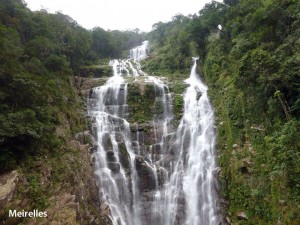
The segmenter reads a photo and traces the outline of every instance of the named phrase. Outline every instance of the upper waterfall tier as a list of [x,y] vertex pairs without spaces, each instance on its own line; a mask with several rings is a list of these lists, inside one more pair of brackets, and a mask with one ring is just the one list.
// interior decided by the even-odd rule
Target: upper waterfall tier
[[130,58],[136,60],[140,60],[144,59],[148,56],[149,52],[148,43],[149,43],[148,41],[144,41],[141,46],[139,46],[130,50]]

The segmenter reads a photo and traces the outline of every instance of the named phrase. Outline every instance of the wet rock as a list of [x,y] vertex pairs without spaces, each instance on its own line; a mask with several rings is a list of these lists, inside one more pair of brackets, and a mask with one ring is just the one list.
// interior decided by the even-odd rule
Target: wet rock
[[162,152],[161,149],[162,151],[161,146],[160,144],[155,144],[153,145],[152,146],[152,153],[155,154],[159,155],[163,153]]
[[125,91],[124,93],[124,88],[122,89],[120,89],[118,95],[118,105],[124,105],[125,103],[125,99],[124,95]]
[[130,168],[129,155],[127,151],[126,146],[124,143],[120,143],[119,145],[118,143],[119,154],[119,158],[120,162],[125,169],[129,169]]
[[89,99],[93,98],[94,96],[94,91],[95,90],[91,89],[89,91],[88,97],[89,95]]
[[130,131],[132,132],[136,132],[138,129],[138,123],[134,122],[136,123],[130,123]]
[[221,169],[220,167],[216,167],[213,171],[213,175],[215,176],[219,176],[220,175],[222,170]]
[[146,145],[150,145],[156,142],[157,140],[156,141],[155,136],[153,132],[153,131],[152,127],[150,130],[149,128],[149,131],[144,133],[144,137],[143,141],[144,139],[144,144]]
[[94,155],[92,155],[91,158],[91,163],[90,164],[91,166],[95,166],[95,164],[96,160]]
[[191,138],[191,134],[189,130],[188,129],[182,138],[184,139],[182,139],[183,141],[183,149],[188,149],[189,145],[190,147]]
[[115,140],[119,143],[123,142],[123,133],[119,132],[116,132],[115,135]]
[[169,155],[165,155],[158,163],[158,165],[163,167],[168,170],[175,158],[174,157],[172,154],[167,154]]
[[115,156],[113,151],[111,150],[109,150],[108,152],[107,150],[106,157],[109,163],[110,162],[116,162],[117,160],[116,156]]
[[169,153],[173,155],[176,155],[180,149],[179,149],[177,145],[172,145],[169,150]]
[[139,123],[138,126],[138,131],[148,131],[151,126],[152,128],[152,124],[149,123],[151,122],[145,122],[143,123]]
[[103,133],[102,137],[102,141],[103,145],[106,150],[111,149],[112,149],[112,143],[111,138],[109,133]]
[[108,150],[106,154],[107,157],[110,157],[115,155],[114,151],[112,150]]
[[90,109],[91,108],[96,110],[99,103],[97,99],[89,99],[88,103],[87,103]]
[[116,131],[121,132],[124,130],[124,121],[123,119],[112,116],[109,116],[108,118],[111,124],[112,123],[114,127],[115,132]]
[[118,96],[116,96],[115,89],[109,89],[109,91],[107,93],[105,105],[121,105],[125,104],[124,91],[119,89]]
[[108,168],[112,171],[116,173],[120,171],[120,164],[116,162],[108,162]]
[[200,91],[198,93],[197,91],[196,99],[197,101],[201,98],[202,94]]
[[99,146],[95,145],[89,149],[91,154],[97,152],[98,151],[98,147]]
[[144,144],[145,134],[147,132],[141,131],[137,133],[137,140],[141,146],[142,145]]
[[136,167],[140,180],[141,189],[145,191],[146,190],[154,190],[156,187],[156,181],[155,176],[153,170],[142,157],[136,157],[135,161]]
[[141,156],[137,156],[135,159],[136,170],[137,169],[138,170],[142,169],[142,168],[144,161],[142,157]]
[[[176,139],[176,137],[175,133],[170,133],[172,134],[169,134],[165,136],[164,135],[165,143],[167,143],[167,148],[171,146],[175,143]],[[172,128],[168,128],[169,132],[171,129]]]
[[139,142],[137,141],[133,141],[131,147],[132,145],[132,149],[135,154],[138,154],[138,152],[140,148]]
[[161,167],[158,167],[157,165],[157,180],[158,184],[157,184],[159,188],[163,186],[166,183],[167,179],[167,171]]
[[91,132],[94,138],[95,137],[96,139],[97,135],[97,128],[96,124],[93,124],[90,129],[91,129]]

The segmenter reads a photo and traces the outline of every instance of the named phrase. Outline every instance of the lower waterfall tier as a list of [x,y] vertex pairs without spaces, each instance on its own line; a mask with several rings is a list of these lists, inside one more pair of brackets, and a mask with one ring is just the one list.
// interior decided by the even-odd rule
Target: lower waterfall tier
[[218,203],[218,184],[215,172],[218,168],[215,161],[215,152],[214,115],[206,93],[207,88],[202,83],[195,71],[196,63],[195,63],[190,77],[186,82],[185,92],[180,94],[170,92],[169,87],[156,77],[144,76],[133,79],[127,79],[120,77],[121,73],[118,66],[113,65],[117,72],[115,76],[109,79],[107,83],[90,91],[88,103],[88,113],[93,123],[92,127],[94,142],[95,173],[98,177],[99,189],[102,204],[109,206],[111,222],[117,225],[172,225],[177,224],[196,225],[200,224],[211,225],[221,223],[221,218]]

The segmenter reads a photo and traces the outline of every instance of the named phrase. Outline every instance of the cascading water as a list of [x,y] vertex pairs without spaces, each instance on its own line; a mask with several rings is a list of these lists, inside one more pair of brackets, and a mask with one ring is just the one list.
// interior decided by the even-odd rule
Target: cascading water
[[[188,87],[184,96],[184,114],[178,129],[178,138],[182,144],[181,145],[181,152],[186,151],[185,160],[185,172],[183,176],[183,187],[186,203],[186,224],[217,224],[221,221],[218,217],[217,204],[217,183],[213,173],[217,168],[215,160],[215,144],[214,121],[214,113],[207,95],[207,88],[196,75],[196,59],[194,59],[194,65],[191,72],[190,78],[185,81],[191,85]],[[185,144],[187,146],[183,148]]]
[[[99,179],[99,190],[102,207],[108,206],[110,219],[114,225],[207,225],[222,224],[218,206],[217,189],[217,180],[214,175],[217,168],[215,157],[214,113],[207,96],[207,88],[196,73],[196,58],[191,73],[190,78],[185,81],[189,86],[186,90],[183,97],[184,103],[184,111],[178,127],[174,127],[173,98],[167,85],[157,77],[149,76],[140,69],[139,60],[146,58],[148,51],[148,42],[144,41],[143,45],[131,50],[131,60],[114,60],[109,64],[113,67],[114,75],[103,86],[95,88],[91,91],[88,104],[88,115],[94,118],[95,160],[95,173]],[[140,86],[152,85],[154,89],[153,110],[160,113],[153,113],[153,119],[149,123],[148,133],[144,131],[139,123],[129,124],[130,112],[127,100],[128,88],[131,84],[124,78],[122,74],[133,77]]]
[[148,41],[144,41],[141,46],[139,46],[130,50],[130,58],[134,59],[135,60],[141,60],[146,58],[149,52],[148,47]]

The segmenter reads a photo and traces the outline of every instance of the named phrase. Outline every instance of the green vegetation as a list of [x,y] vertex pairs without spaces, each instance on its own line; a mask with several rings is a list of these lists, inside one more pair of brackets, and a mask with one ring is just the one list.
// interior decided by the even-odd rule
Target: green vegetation
[[184,105],[183,94],[184,92],[188,86],[189,85],[185,83],[183,79],[175,79],[175,80],[171,78],[172,82],[169,82],[169,91],[173,93],[174,95],[174,108],[175,122],[174,120],[176,127],[179,123],[183,113]]
[[130,83],[132,84],[128,84],[128,94],[127,101],[129,108],[129,121],[133,123],[137,122],[138,123],[140,124],[152,121],[153,116],[154,112],[155,87],[153,84],[139,83]]
[[47,199],[45,196],[45,190],[43,191],[42,189],[39,181],[40,177],[37,175],[31,175],[27,178],[29,185],[28,197],[33,200],[33,208],[44,209],[47,205]]
[[[95,199],[90,199],[93,194],[88,174],[92,174],[88,158],[84,158],[87,151],[82,149],[74,139],[75,134],[80,131],[87,130],[87,123],[83,116],[84,106],[78,95],[78,91],[73,86],[74,79],[73,75],[79,75],[82,70],[90,70],[91,75],[94,70],[101,75],[111,73],[111,69],[107,65],[110,57],[123,57],[128,49],[140,44],[144,35],[137,30],[131,31],[105,31],[100,28],[89,30],[82,28],[70,17],[59,13],[51,14],[44,10],[31,12],[22,0],[2,0],[0,4],[0,127],[0,175],[18,169],[19,179],[15,197],[5,207],[0,209],[0,220],[5,221],[9,224],[18,224],[29,222],[25,219],[14,219],[8,218],[8,209],[24,209],[28,210],[53,208],[55,198],[66,193],[77,196],[80,207],[79,213],[71,218],[91,217],[90,212],[97,212],[98,206]],[[95,66],[103,63],[107,64],[96,68]],[[98,217],[100,212],[92,215]]]
[[176,94],[174,97],[174,106],[175,122],[177,124],[179,124],[179,122],[182,116],[184,105],[183,95],[181,94]]
[[189,35],[187,31],[187,25],[190,23],[191,19],[187,17],[180,15],[176,15],[171,22],[165,23],[160,22],[153,25],[154,30],[150,32],[147,36],[151,41],[154,46],[150,49],[151,53],[150,57],[142,62],[143,69],[150,74],[155,74],[172,76],[173,78],[182,77],[183,73],[185,77],[189,72],[189,68],[191,60],[189,56],[191,55],[193,47],[192,43],[189,40]]
[[44,154],[59,148],[66,141],[55,135],[55,129],[63,123],[67,123],[72,134],[80,130],[83,122],[77,111],[81,106],[76,99],[78,95],[71,86],[72,75],[80,73],[80,69],[89,73],[85,76],[96,75],[111,74],[111,69],[107,65],[95,68],[94,64],[98,64],[102,61],[107,62],[109,57],[122,57],[125,50],[139,44],[142,39],[142,35],[138,30],[122,32],[118,31],[106,31],[100,28],[96,28],[91,31],[86,30],[78,25],[73,19],[60,13],[50,14],[44,10],[33,12],[27,9],[22,0],[5,0],[0,3],[0,85],[0,173],[15,168],[27,156]]
[[81,77],[95,78],[104,77],[108,77],[113,75],[113,71],[111,66],[109,66],[108,62],[104,65],[100,65],[82,66],[80,69],[79,73]]
[[[300,141],[298,137],[300,132],[299,110],[300,94],[300,45],[299,41],[300,29],[300,2],[295,0],[227,0],[222,3],[213,1],[200,10],[198,15],[186,17],[178,16],[168,23],[157,23],[153,31],[149,33],[150,43],[154,43],[152,54],[142,67],[148,72],[166,76],[172,79],[187,69],[190,58],[196,55],[200,57],[200,71],[209,87],[209,93],[216,112],[217,122],[219,161],[222,170],[220,178],[222,186],[222,195],[228,201],[224,206],[228,211],[228,217],[232,223],[245,224],[299,224],[300,179]],[[244,212],[249,219],[241,219],[236,215],[240,212]],[[175,105],[181,101],[175,97]],[[217,27],[222,26],[221,30]]]

